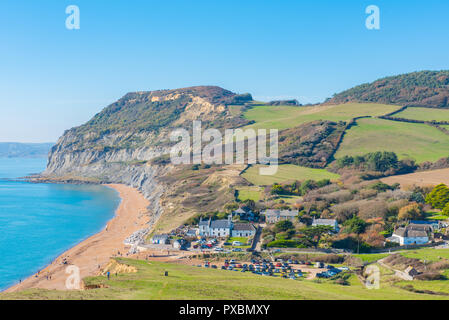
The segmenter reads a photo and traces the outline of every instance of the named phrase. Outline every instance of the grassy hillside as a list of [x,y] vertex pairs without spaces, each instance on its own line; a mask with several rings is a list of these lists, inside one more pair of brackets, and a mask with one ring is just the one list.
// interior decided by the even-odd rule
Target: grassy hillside
[[412,107],[394,115],[394,117],[417,120],[428,121],[449,121],[449,109],[422,108],[416,107]]
[[377,119],[362,119],[356,122],[358,124],[347,131],[342,143],[335,156],[337,158],[347,155],[362,155],[370,152],[381,151],[392,151],[396,153],[399,158],[411,158],[420,163],[426,161],[435,161],[441,158],[449,156],[449,136],[430,126],[423,124],[404,123],[400,122]]
[[[40,290],[35,289],[13,294],[0,294],[0,299],[169,299],[193,299],[197,300],[208,299],[259,299],[277,299],[282,300],[293,299],[297,300],[308,299],[367,299],[371,300],[380,299],[440,299],[449,298],[445,296],[422,294],[413,293],[390,285],[390,283],[382,283],[379,290],[367,290],[353,274],[349,279],[349,285],[345,286],[336,284],[331,280],[323,280],[319,282],[304,280],[294,280],[261,276],[245,273],[208,269],[176,264],[119,259],[119,261],[137,267],[138,273],[113,275],[109,281],[103,276],[85,279],[86,284],[92,286],[105,286],[106,288],[93,289],[84,291],[71,291],[67,292]],[[164,271],[168,271],[168,277],[164,276]]]
[[248,120],[256,122],[246,127],[256,129],[283,129],[292,128],[304,123],[319,120],[342,121],[346,121],[356,117],[365,116],[378,116],[390,113],[401,107],[391,105],[375,104],[374,103],[366,104],[351,103],[342,105],[304,107],[286,106],[255,106],[244,113],[244,117]]
[[449,107],[449,71],[423,71],[421,72],[416,72],[380,79],[372,83],[367,83],[350,89],[336,95],[326,103],[333,104],[352,102],[371,102],[391,104],[431,107]]
[[278,167],[278,171],[276,175],[267,176],[259,175],[259,166],[252,166],[242,174],[242,177],[250,182],[255,185],[270,185],[276,182],[284,182],[290,180],[299,180],[301,181],[310,179],[315,180],[329,179],[333,180],[337,180],[339,177],[339,175],[329,172],[324,169],[315,169],[309,168],[293,165],[281,165]]

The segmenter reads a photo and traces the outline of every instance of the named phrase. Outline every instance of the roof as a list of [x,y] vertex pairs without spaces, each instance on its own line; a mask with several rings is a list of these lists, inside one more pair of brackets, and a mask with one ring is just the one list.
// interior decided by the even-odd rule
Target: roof
[[262,212],[263,215],[270,216],[276,215],[277,216],[287,216],[294,217],[298,215],[298,210],[285,210],[273,209],[269,209]]
[[225,228],[230,228],[231,224],[231,222],[230,221],[226,219],[227,220],[222,219],[224,220],[217,220],[211,221],[210,229]]
[[241,214],[246,214],[247,212],[241,208],[240,208],[236,210],[235,209],[234,213]]
[[280,210],[274,209],[268,209],[264,211],[261,214],[268,216],[271,215],[278,215],[280,212]]
[[337,222],[335,219],[314,219],[313,224],[320,225],[324,225],[335,226]]
[[298,215],[298,211],[292,210],[283,210],[280,212],[280,216],[290,216],[294,217]]
[[409,222],[411,223],[409,224],[419,225],[423,225],[432,226],[439,225],[439,221],[438,220],[432,221],[417,220],[413,220]]
[[204,225],[208,225],[209,224],[209,220],[200,220],[199,222],[199,226]]
[[164,234],[160,234],[162,235],[155,235],[151,238],[154,240],[164,240],[168,239],[168,235]]
[[234,230],[245,231],[255,231],[255,229],[254,225],[246,223],[236,223],[233,228]]
[[426,237],[428,236],[426,232],[425,231],[408,229],[409,228],[399,228],[394,232],[393,236],[394,235],[402,237]]
[[430,225],[422,224],[410,224],[406,227],[410,230],[425,231],[432,231],[432,227]]

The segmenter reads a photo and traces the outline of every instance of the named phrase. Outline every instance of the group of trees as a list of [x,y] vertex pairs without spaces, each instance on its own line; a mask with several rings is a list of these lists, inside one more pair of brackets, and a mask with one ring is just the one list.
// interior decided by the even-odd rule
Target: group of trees
[[266,247],[294,247],[298,248],[313,247],[318,248],[318,247],[323,236],[331,234],[333,232],[333,228],[329,226],[305,226],[295,227],[295,224],[287,220],[277,222],[272,228],[265,230],[265,239],[273,240],[266,243]]
[[310,180],[306,180],[302,182],[296,181],[290,184],[280,184],[276,183],[271,186],[270,193],[274,195],[297,195],[302,196],[306,194],[312,190],[321,188],[330,184],[331,183],[329,179],[324,179],[318,181]]
[[364,171],[372,171],[386,173],[407,173],[412,172],[418,168],[414,161],[409,159],[399,160],[397,156],[394,152],[382,151],[384,152],[378,151],[359,156],[344,156],[336,161],[336,165],[337,169],[349,168]]

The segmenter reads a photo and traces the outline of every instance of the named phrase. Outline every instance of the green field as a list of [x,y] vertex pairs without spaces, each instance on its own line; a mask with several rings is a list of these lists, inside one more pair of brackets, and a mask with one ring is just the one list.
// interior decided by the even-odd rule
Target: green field
[[449,156],[449,136],[435,128],[425,124],[416,124],[393,121],[378,119],[362,119],[356,122],[358,124],[347,131],[340,147],[335,156],[337,158],[347,155],[362,155],[370,152],[379,151],[391,151],[396,153],[399,158],[411,158],[415,160],[419,163],[426,161],[435,161],[443,157]]
[[257,186],[245,186],[243,187],[238,187],[236,188],[237,192],[237,198],[239,201],[243,201],[248,199],[252,200],[256,202],[260,200],[262,197],[262,188],[261,188]]
[[243,178],[255,185],[270,185],[274,183],[279,183],[291,180],[320,180],[325,179],[338,180],[340,176],[337,174],[332,173],[324,169],[315,169],[309,168],[293,165],[287,164],[289,165],[280,165],[278,168],[277,174],[268,176],[259,175],[259,166],[253,166],[246,170],[242,175]]
[[405,110],[392,116],[395,117],[415,120],[432,121],[432,120],[439,121],[449,121],[449,110],[445,109],[425,108],[414,107],[410,107]]
[[412,258],[419,259],[422,261],[426,260],[429,261],[438,261],[442,259],[449,259],[449,249],[444,249],[424,248],[426,249],[410,250],[405,251],[397,252],[404,256],[408,258]]
[[356,117],[365,116],[378,116],[390,113],[400,108],[397,106],[378,104],[366,104],[348,103],[350,104],[326,106],[301,107],[285,106],[255,106],[244,113],[245,118],[255,121],[256,123],[246,127],[256,129],[279,129],[279,130],[296,127],[304,123],[319,120],[346,121]]
[[[178,264],[170,264],[158,262],[151,262],[122,259],[117,261],[134,266],[138,269],[137,273],[113,275],[109,281],[103,276],[84,279],[86,284],[92,286],[107,286],[102,288],[79,291],[62,291],[33,289],[18,293],[0,294],[0,299],[105,299],[156,300],[160,299],[173,300],[194,299],[192,300],[215,299],[241,300],[248,299],[262,300],[267,299],[285,300],[322,299],[342,300],[357,299],[379,300],[388,299],[411,299],[415,300],[426,299],[449,299],[445,296],[412,293],[403,289],[394,287],[387,283],[382,283],[379,290],[367,290],[353,274],[349,279],[349,285],[344,286],[336,284],[331,280],[316,281],[283,279],[276,277],[265,277],[253,274],[202,268]],[[168,276],[163,276],[167,270]]]

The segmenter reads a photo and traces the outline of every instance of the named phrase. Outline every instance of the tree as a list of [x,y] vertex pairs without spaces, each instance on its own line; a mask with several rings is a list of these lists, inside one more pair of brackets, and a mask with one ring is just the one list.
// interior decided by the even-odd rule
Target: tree
[[344,224],[346,233],[350,233],[360,234],[364,232],[367,226],[367,223],[363,220],[356,216],[352,217],[354,218],[347,220]]
[[284,232],[290,229],[293,229],[294,227],[292,222],[288,220],[283,220],[278,222],[277,222],[274,227],[274,231],[277,233]]
[[443,208],[442,213],[443,215],[448,216],[449,216],[449,203]]
[[449,201],[449,188],[444,184],[439,184],[427,195],[425,199],[426,203],[433,205],[431,206],[438,209],[443,209]]
[[399,211],[398,215],[398,219],[403,221],[406,220],[413,220],[421,218],[422,214],[422,210],[421,206],[417,203],[413,203],[401,208]]
[[281,185],[277,184],[273,184],[272,188],[271,189],[271,194],[276,194],[280,195],[284,193],[284,189]]
[[333,227],[329,226],[320,225],[318,226],[314,226],[305,228],[301,230],[301,233],[306,236],[309,240],[315,247],[317,249],[322,236],[325,234],[329,234],[330,233],[334,230]]
[[254,211],[256,207],[255,201],[251,199],[247,199],[242,202],[244,205],[244,206],[248,208],[252,211]]

